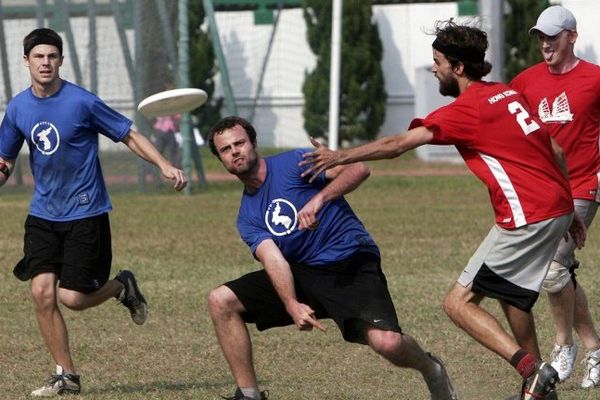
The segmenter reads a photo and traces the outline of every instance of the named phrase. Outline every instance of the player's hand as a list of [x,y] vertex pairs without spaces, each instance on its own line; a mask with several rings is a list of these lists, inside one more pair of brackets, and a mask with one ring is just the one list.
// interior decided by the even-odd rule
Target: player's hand
[[[578,214],[574,212],[574,217],[569,229],[569,233],[573,239],[577,248],[580,249],[585,246],[586,236],[586,232],[587,230],[585,224]],[[565,240],[568,241],[568,235],[565,235]]]
[[4,185],[8,179],[10,175],[10,167],[8,163],[2,158],[0,156],[0,186]]
[[320,173],[337,165],[338,165],[339,153],[338,151],[332,151],[311,137],[310,140],[315,149],[314,151],[305,153],[303,155],[303,160],[299,162],[298,166],[310,165],[301,175],[301,177],[310,176],[309,182],[312,182]]
[[288,312],[292,318],[298,330],[312,330],[313,327],[325,332],[326,330],[325,326],[318,321],[315,316],[315,312],[312,308],[305,304],[296,302],[288,308]]
[[162,174],[164,178],[174,182],[173,188],[177,191],[179,191],[186,187],[188,180],[183,171],[171,165],[169,165],[162,170]]
[[319,223],[317,217],[317,213],[322,209],[323,203],[321,196],[315,195],[310,201],[306,203],[298,213],[299,225],[299,230],[308,229],[313,230],[317,228]]

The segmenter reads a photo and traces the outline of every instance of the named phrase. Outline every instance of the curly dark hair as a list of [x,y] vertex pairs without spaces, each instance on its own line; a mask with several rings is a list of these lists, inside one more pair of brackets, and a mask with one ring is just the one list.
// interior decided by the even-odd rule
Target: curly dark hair
[[234,127],[237,125],[241,126],[246,132],[250,140],[254,147],[256,147],[256,133],[255,129],[250,122],[240,117],[236,116],[229,116],[221,119],[214,125],[211,128],[208,135],[208,141],[211,152],[215,155],[220,158],[219,154],[214,144],[214,136],[222,133],[226,130]]
[[436,38],[432,46],[437,50],[444,54],[449,63],[454,67],[459,63],[463,63],[465,73],[468,77],[475,80],[479,80],[490,72],[492,68],[491,64],[484,60],[485,53],[488,47],[487,33],[482,30],[475,27],[464,25],[459,25],[451,19],[444,21],[438,21],[435,26],[435,33]]

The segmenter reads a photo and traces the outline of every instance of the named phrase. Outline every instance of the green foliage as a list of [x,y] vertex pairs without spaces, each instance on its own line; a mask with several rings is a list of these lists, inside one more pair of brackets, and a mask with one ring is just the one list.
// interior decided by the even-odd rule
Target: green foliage
[[509,81],[520,72],[527,67],[541,61],[541,57],[538,48],[536,39],[528,34],[529,29],[534,26],[541,11],[549,6],[548,0],[539,0],[535,1],[527,0],[508,0],[512,11],[505,17],[505,36],[506,40],[505,53],[505,72],[506,80]]
[[190,82],[192,87],[200,88],[206,92],[208,96],[207,103],[202,107],[196,110],[193,114],[198,120],[198,127],[201,133],[207,132],[210,128],[220,117],[220,110],[223,102],[223,98],[213,99],[215,87],[215,76],[218,71],[215,64],[215,55],[209,35],[200,28],[204,20],[205,16],[203,6],[201,1],[189,1],[188,6],[189,29],[190,73]]
[[[358,141],[374,139],[384,120],[387,95],[385,91],[383,73],[381,66],[383,51],[377,25],[373,21],[371,3],[359,0],[346,0],[343,7],[342,30],[340,101],[340,118],[339,137],[341,141]],[[328,124],[331,27],[332,5],[331,0],[304,0],[304,15],[307,25],[307,38],[309,45],[317,58],[317,67],[311,72],[306,74],[303,90],[305,98],[305,104],[303,113],[305,120],[305,128],[310,135],[316,137],[327,137]]]

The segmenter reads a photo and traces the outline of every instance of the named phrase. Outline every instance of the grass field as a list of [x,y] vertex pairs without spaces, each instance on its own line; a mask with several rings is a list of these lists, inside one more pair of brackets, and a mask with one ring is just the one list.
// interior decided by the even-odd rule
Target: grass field
[[[206,295],[212,287],[259,267],[237,235],[235,223],[240,191],[238,181],[213,183],[206,192],[189,197],[171,194],[114,193],[112,218],[114,269],[129,268],[135,271],[151,305],[151,316],[144,326],[133,325],[126,310],[114,300],[85,312],[63,311],[70,330],[72,352],[83,381],[82,399],[216,399],[235,389],[213,333],[206,306]],[[390,176],[408,170],[426,168],[416,160],[371,163],[374,174],[361,188],[347,197],[382,249],[384,267],[403,329],[444,359],[462,400],[502,399],[519,391],[521,380],[511,367],[456,328],[441,310],[442,298],[494,221],[484,186],[470,176]],[[393,368],[366,347],[344,343],[333,323],[327,320],[328,332],[297,332],[292,326],[259,333],[251,327],[257,368],[262,387],[269,389],[272,399],[429,399],[426,388],[417,372]],[[2,227],[0,231],[0,368],[5,377],[0,384],[0,399],[27,399],[30,391],[45,381],[53,366],[36,326],[27,284],[15,280],[11,269],[22,253],[22,225],[27,212],[29,196],[12,187],[0,192]],[[600,289],[598,235],[595,228],[588,233],[588,247],[579,253],[583,268],[579,276],[586,288],[594,317],[599,318]],[[534,309],[543,353],[550,353],[554,331],[544,295]],[[560,386],[560,399],[578,400],[600,398],[600,393],[578,389],[584,367],[578,362],[574,379]],[[500,310],[492,300],[483,304],[498,316]]]

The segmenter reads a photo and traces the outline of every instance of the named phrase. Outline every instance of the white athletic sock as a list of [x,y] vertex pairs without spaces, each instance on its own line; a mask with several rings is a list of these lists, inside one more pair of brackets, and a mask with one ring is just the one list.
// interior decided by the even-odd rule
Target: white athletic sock
[[240,388],[241,391],[244,396],[255,400],[261,400],[259,388]]

